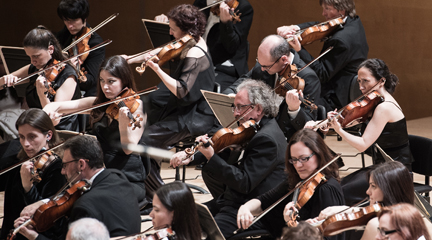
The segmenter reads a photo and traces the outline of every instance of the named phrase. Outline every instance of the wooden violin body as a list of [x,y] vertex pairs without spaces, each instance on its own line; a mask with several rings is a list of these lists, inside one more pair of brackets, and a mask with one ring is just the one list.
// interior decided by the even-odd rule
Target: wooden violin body
[[126,98],[122,100],[121,101],[112,103],[106,110],[106,113],[113,119],[114,119],[118,120],[120,108],[122,107],[126,107],[129,109],[128,116],[131,121],[128,126],[133,126],[133,131],[136,127],[141,128],[141,121],[143,121],[143,119],[138,113],[136,117],[135,118],[132,114],[139,108],[140,104],[135,100],[139,99],[139,97],[132,89],[124,88],[117,98]]
[[48,166],[49,166],[58,159],[57,158],[51,151],[48,151],[37,159],[32,160],[34,166],[32,172],[31,171],[32,175],[31,181],[35,183],[39,183],[42,180],[40,176],[44,174],[43,173]]
[[176,239],[175,232],[170,228],[163,228],[165,229],[158,230],[156,233],[145,236],[138,236],[134,239],[139,240],[174,240]]
[[[322,40],[332,34],[338,27],[343,25],[344,23],[343,17],[337,17],[339,18],[332,19],[328,21],[322,22],[307,28],[299,30],[295,35],[299,35],[301,39],[299,39],[301,45],[306,45],[318,40]],[[294,39],[291,37],[287,39],[287,41],[291,41]]]
[[[51,98],[55,96],[56,95],[56,91],[54,90],[52,86],[52,82],[57,78],[58,74],[62,72],[64,70],[65,66],[64,64],[61,64],[57,66],[44,71],[40,74],[46,78],[45,84],[46,92],[43,94],[47,94],[48,98]],[[48,67],[59,64],[59,62],[58,61],[54,59],[52,63]]]
[[[228,5],[230,9],[235,9],[238,7],[239,3],[237,0],[221,0],[223,1],[218,1],[219,4],[214,4],[216,5],[212,6],[210,10],[214,15],[219,16],[220,16],[220,11],[219,6],[220,8],[220,2],[224,2]],[[239,22],[242,20],[240,19],[241,13],[237,15],[238,11],[236,12],[231,11],[233,10],[229,10],[230,14],[233,18],[233,23]]]

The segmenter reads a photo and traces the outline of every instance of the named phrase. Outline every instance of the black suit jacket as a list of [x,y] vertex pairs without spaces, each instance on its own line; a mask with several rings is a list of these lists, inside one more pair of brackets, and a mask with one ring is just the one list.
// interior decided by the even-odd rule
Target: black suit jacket
[[[321,81],[322,85],[321,97],[328,98],[332,95],[336,95],[336,100],[329,104],[325,105],[328,111],[343,107],[349,103],[349,92],[351,80],[357,73],[357,68],[362,61],[366,60],[369,48],[366,39],[365,31],[358,15],[354,18],[348,17],[343,27],[339,29],[327,40],[323,44],[322,52],[331,46],[335,47],[333,49],[310,66],[316,73]],[[301,59],[308,63],[314,59],[303,47],[299,52]],[[317,23],[311,22],[297,25],[302,29]]]
[[[287,140],[298,130],[304,127],[305,123],[310,120],[316,120],[317,116],[317,111],[310,111],[310,108],[302,104],[299,112],[294,119],[290,119],[288,112],[288,107],[284,99],[280,106],[278,116],[276,117],[277,121]],[[314,100],[315,104],[323,104],[320,97],[321,85],[317,75],[313,70],[308,67],[297,75],[305,80],[304,96]],[[232,93],[236,93],[236,87],[246,79],[251,79],[263,81],[273,88],[275,87],[277,74],[271,75],[264,71],[261,70],[261,66],[257,63],[252,70],[242,76],[232,85],[226,89],[223,93],[227,94]],[[299,69],[303,68],[306,64],[295,51],[291,50],[294,55],[293,63]]]
[[239,159],[238,163],[230,164],[228,163],[218,155],[214,154],[213,156],[203,168],[203,172],[207,172],[212,178],[217,179],[226,186],[225,192],[219,197],[218,201],[223,205],[228,205],[238,207],[253,198],[266,192],[283,181],[286,177],[284,172],[285,154],[287,144],[281,130],[277,127],[277,122],[272,118],[263,117],[260,122],[260,128],[256,134],[250,141],[244,150],[243,158]]
[[[73,205],[69,219],[69,223],[82,218],[87,217],[94,218],[104,223],[110,233],[110,237],[122,236],[140,233],[141,223],[140,212],[138,206],[137,198],[135,196],[131,184],[126,178],[123,173],[115,169],[104,169],[94,180],[89,191],[84,193]],[[57,239],[64,239],[67,232],[67,224],[63,224],[64,235]],[[40,233],[37,239],[48,239]]]
[[[249,47],[247,39],[253,18],[253,9],[248,0],[239,0],[239,5],[235,10],[242,14],[240,17],[241,21],[234,24],[231,22],[225,23],[218,23],[213,26],[208,34],[207,43],[213,62],[215,66],[224,62],[230,59],[234,66],[239,77],[240,76],[248,71],[248,67],[247,63],[249,51]],[[207,6],[207,0],[195,0],[194,5],[200,8]],[[210,13],[210,9],[204,10],[204,13],[208,19]]]

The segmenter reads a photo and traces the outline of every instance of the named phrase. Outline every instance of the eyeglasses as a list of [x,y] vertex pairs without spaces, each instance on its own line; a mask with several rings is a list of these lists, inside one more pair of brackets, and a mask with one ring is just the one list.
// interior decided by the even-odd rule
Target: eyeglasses
[[67,162],[62,162],[61,164],[63,170],[66,166],[66,165],[70,163],[79,161],[79,159],[75,160],[74,160]]
[[390,234],[397,232],[399,230],[393,230],[385,231],[379,227],[377,228],[379,232],[382,237],[385,237]]
[[231,107],[232,107],[232,112],[238,111],[239,112],[243,112],[244,109],[249,106],[254,106],[254,104],[250,103],[252,104],[243,105],[239,105],[235,106],[233,103]]
[[292,164],[297,163],[298,160],[301,163],[307,162],[315,153],[311,153],[308,157],[298,158],[300,159],[293,158],[288,160],[289,163]]
[[272,65],[268,66],[261,65],[258,60],[258,58],[256,58],[256,62],[266,71],[270,70],[281,58],[282,56],[278,58]]

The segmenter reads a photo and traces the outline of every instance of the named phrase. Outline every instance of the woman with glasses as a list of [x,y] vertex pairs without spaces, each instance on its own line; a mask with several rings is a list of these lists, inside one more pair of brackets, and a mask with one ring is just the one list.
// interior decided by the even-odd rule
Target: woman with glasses
[[[54,195],[66,182],[65,178],[61,174],[61,158],[56,153],[57,149],[47,159],[52,160],[42,172],[39,172],[40,181],[34,180],[36,170],[32,161],[24,162],[20,167],[14,169],[2,176],[1,181],[6,181],[5,190],[4,207],[4,216],[0,239],[6,239],[9,232],[13,228],[14,220],[20,216],[20,213],[25,206]],[[19,134],[19,140],[22,147],[17,156],[17,161],[23,160],[37,156],[41,152],[48,150],[60,143],[59,137],[48,115],[41,109],[32,108],[27,110],[21,114],[16,123],[16,127]],[[19,234],[17,239],[26,239]]]
[[389,207],[385,207],[378,215],[378,219],[379,223],[378,232],[376,236],[377,240],[383,239],[400,240],[430,240],[431,238],[423,218],[418,210],[413,206],[409,204],[404,203],[400,203]]
[[[289,141],[286,153],[286,171],[289,177],[275,188],[255,199],[249,201],[240,207],[237,216],[237,223],[239,228],[245,229],[249,227],[255,216],[271,205],[295,187],[299,183],[309,177],[326,164],[334,157],[322,138],[319,134],[309,129],[301,129]],[[327,206],[344,205],[344,199],[341,187],[339,183],[338,165],[335,162],[320,172],[326,177],[326,180],[321,182],[316,188],[312,196],[307,203],[298,210],[293,202],[297,199],[292,199],[292,195],[280,203],[260,220],[266,228],[274,236],[281,236],[282,230],[289,222],[292,211],[298,211],[299,220],[307,220],[316,216]],[[343,236],[338,235],[326,239],[343,239]]]

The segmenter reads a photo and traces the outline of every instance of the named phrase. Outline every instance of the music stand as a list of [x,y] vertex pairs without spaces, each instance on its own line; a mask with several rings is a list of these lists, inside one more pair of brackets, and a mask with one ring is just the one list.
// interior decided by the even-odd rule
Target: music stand
[[[20,47],[0,46],[0,56],[1,60],[3,63],[6,74],[9,74],[31,63],[30,59],[26,54],[24,50],[24,48]],[[15,89],[19,97],[25,97],[26,92],[26,88],[28,84],[28,83],[24,84],[20,84],[15,86]]]
[[159,22],[152,20],[146,19],[142,19],[144,26],[149,37],[153,48],[163,45],[175,39],[174,38],[174,37],[169,34],[170,29],[168,23]]
[[212,240],[225,240],[225,239],[219,228],[216,223],[215,220],[209,210],[205,205],[196,202],[196,205],[202,231],[206,233],[207,234],[207,238],[205,239]]
[[221,125],[224,127],[226,127],[235,120],[235,119],[232,112],[232,108],[234,101],[234,96],[231,96],[219,93],[211,92],[212,91],[201,90],[202,93],[213,112],[216,117]]

